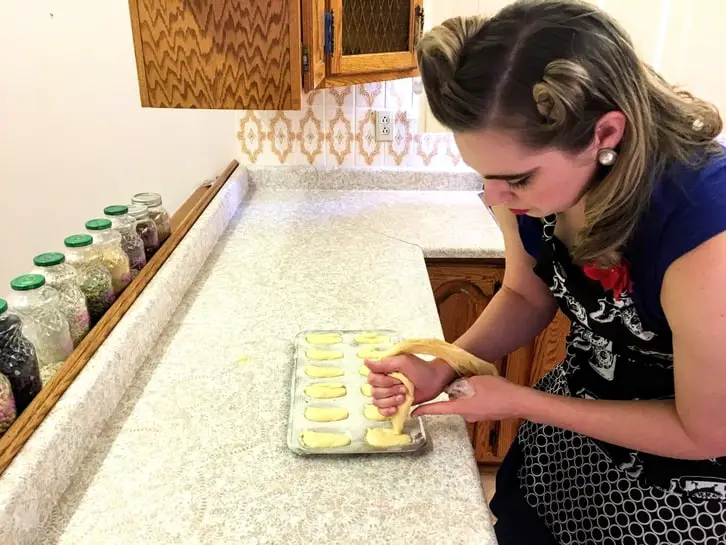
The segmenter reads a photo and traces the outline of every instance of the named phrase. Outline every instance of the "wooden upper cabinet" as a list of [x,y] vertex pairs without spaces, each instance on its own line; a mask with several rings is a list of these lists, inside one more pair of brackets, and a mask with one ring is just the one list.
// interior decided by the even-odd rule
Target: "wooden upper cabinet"
[[302,82],[301,73],[300,0],[129,0],[142,106],[155,107],[223,109],[299,109],[301,105]]
[[142,106],[176,108],[288,110],[302,108],[302,91],[416,76],[415,46],[423,30],[423,0],[211,0],[129,0],[141,100]]
[[[328,63],[328,79],[333,83],[341,78],[358,76],[365,80],[367,75],[374,73],[389,72],[416,71],[415,47],[423,30],[424,14],[422,4],[423,0],[391,0],[384,2],[377,0],[329,0],[329,11],[325,16],[328,27],[328,36],[324,43],[324,47]],[[330,29],[332,25],[332,41],[330,37]]]

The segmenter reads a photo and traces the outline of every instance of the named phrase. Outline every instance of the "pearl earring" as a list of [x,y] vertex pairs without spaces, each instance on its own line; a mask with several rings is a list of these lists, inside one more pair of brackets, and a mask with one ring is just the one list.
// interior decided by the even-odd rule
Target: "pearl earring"
[[608,148],[602,148],[597,153],[597,159],[600,164],[604,166],[611,166],[617,161],[618,153],[614,149]]

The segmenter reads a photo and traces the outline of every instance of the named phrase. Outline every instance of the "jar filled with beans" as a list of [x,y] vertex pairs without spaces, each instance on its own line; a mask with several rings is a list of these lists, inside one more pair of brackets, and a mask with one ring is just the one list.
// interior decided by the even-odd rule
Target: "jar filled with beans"
[[36,268],[33,272],[44,276],[47,284],[59,293],[61,310],[68,321],[70,332],[74,348],[78,345],[89,332],[90,324],[90,318],[85,296],[80,288],[78,276],[74,268],[66,263],[65,254],[52,252],[38,255],[33,259]]
[[0,373],[9,380],[13,395],[17,414],[21,414],[40,391],[42,386],[40,377],[39,366],[35,348],[31,342],[24,336],[22,329],[22,321],[17,314],[9,312],[7,302],[0,298]]
[[63,240],[66,247],[66,262],[73,267],[77,274],[79,285],[86,299],[90,317],[90,324],[95,325],[115,301],[115,294],[111,274],[101,261],[101,253],[93,244],[93,238],[89,235],[74,235]]
[[115,205],[104,208],[104,214],[112,222],[112,229],[116,230],[121,236],[121,247],[128,257],[132,279],[136,277],[147,263],[144,242],[137,232],[136,227],[136,220],[128,212],[128,206],[122,205]]
[[45,279],[42,275],[28,274],[15,278],[11,283],[12,292],[7,301],[10,308],[21,317],[23,328],[23,334],[34,344],[37,354],[41,381],[44,387],[56,373],[71,353],[73,349],[68,323],[60,307],[60,298],[56,290],[45,285]]
[[137,204],[133,204],[128,207],[128,214],[136,220],[136,230],[143,242],[147,263],[160,247],[158,231],[155,222],[150,218],[148,207],[144,205]]
[[93,238],[93,244],[100,254],[103,265],[108,269],[111,274],[114,292],[117,298],[128,285],[131,281],[131,273],[129,259],[121,245],[122,235],[111,228],[111,221],[107,219],[95,219],[87,221],[85,225],[88,232]]
[[170,217],[168,213],[162,205],[162,196],[156,193],[140,193],[132,196],[132,203],[144,205],[148,207],[150,216],[157,226],[159,242],[161,245],[168,239],[171,233],[170,221]]

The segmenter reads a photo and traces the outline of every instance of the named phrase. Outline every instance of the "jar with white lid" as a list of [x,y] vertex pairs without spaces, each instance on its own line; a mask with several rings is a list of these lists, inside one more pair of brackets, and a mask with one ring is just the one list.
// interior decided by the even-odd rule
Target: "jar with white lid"
[[111,273],[103,264],[100,251],[93,244],[93,239],[90,235],[82,234],[68,237],[64,240],[65,248],[66,262],[73,267],[77,274],[79,285],[86,299],[90,317],[90,325],[95,325],[112,305],[115,300],[115,295]]
[[55,289],[59,293],[61,310],[68,321],[73,347],[77,346],[89,332],[90,324],[90,319],[85,296],[80,288],[78,276],[74,268],[66,262],[65,254],[54,252],[37,255],[34,259],[36,269],[32,272],[45,276],[46,285]]
[[131,281],[131,273],[129,259],[121,245],[122,236],[119,232],[111,228],[111,221],[107,219],[93,219],[86,222],[85,226],[88,232],[93,238],[93,242],[100,254],[103,265],[108,269],[111,274],[114,292],[117,298],[128,285]]
[[60,307],[60,298],[56,290],[45,285],[45,279],[42,275],[34,274],[28,274],[15,278],[11,283],[12,292],[7,299],[10,309],[21,318],[23,325],[23,333],[35,347],[38,359],[41,380],[43,387],[50,381],[71,353],[73,349],[68,323]]
[[112,228],[121,234],[121,245],[124,252],[128,255],[132,279],[136,277],[141,271],[147,262],[143,241],[137,232],[135,218],[128,213],[129,207],[124,205],[107,206],[104,210],[105,217],[110,220],[112,224]]
[[159,242],[161,245],[168,239],[171,233],[170,221],[170,217],[168,213],[164,208],[162,204],[162,196],[156,193],[140,193],[132,196],[132,203],[144,205],[148,207],[150,216],[157,226]]
[[158,249],[160,245],[158,231],[156,224],[150,217],[149,210],[147,206],[139,204],[131,204],[128,208],[128,214],[136,220],[136,231],[143,241],[147,262],[151,259]]

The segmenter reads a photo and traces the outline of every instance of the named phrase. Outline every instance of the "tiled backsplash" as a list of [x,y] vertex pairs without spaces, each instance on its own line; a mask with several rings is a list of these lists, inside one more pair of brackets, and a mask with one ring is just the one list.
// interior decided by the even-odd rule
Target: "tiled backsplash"
[[[451,134],[418,133],[417,120],[420,97],[413,92],[413,79],[403,79],[393,81],[313,91],[303,97],[303,109],[299,111],[243,111],[239,113],[237,135],[240,162],[244,164],[279,165],[313,165],[331,168],[352,166],[361,167],[403,167],[469,170],[462,161]],[[375,110],[384,108],[395,112],[393,142],[375,142]]]

